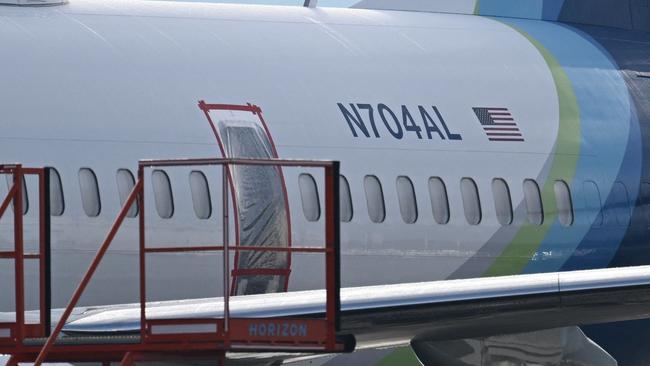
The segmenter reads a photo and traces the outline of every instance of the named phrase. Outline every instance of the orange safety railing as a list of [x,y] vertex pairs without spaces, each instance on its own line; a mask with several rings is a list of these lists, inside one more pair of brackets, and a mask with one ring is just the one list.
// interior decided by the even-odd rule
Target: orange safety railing
[[[0,345],[19,345],[25,337],[40,337],[49,335],[50,329],[50,307],[51,303],[50,288],[50,211],[49,188],[49,168],[30,168],[24,167],[20,164],[5,164],[0,166],[0,175],[12,175],[11,183],[7,194],[0,205],[0,219],[3,218],[10,205],[13,205],[14,249],[9,251],[0,251],[0,260],[14,260],[15,299],[15,322],[0,323]],[[25,229],[23,223],[23,213],[27,203],[24,200],[25,194],[25,176],[37,176],[38,182],[38,253],[26,253],[24,243]],[[25,317],[25,260],[38,260],[39,278],[39,324],[27,324]]]
[[[91,345],[67,347],[55,343],[78,301],[91,279],[132,206],[137,202],[139,222],[140,338],[138,344],[111,345],[110,352],[124,352],[123,364],[133,361],[133,352],[143,353],[150,352],[234,351],[245,350],[249,352],[275,350],[303,352],[340,352],[348,350],[345,345],[336,339],[339,328],[340,298],[340,274],[339,251],[340,237],[339,204],[339,163],[334,161],[285,160],[277,159],[208,159],[143,160],[139,162],[138,178],[101,246],[51,334],[36,357],[35,366],[39,366],[46,360],[61,360],[61,357],[48,358],[50,352],[107,352],[106,345]],[[321,247],[279,247],[230,244],[229,235],[229,203],[232,181],[228,182],[231,167],[237,165],[291,167],[324,168],[325,190],[325,245]],[[265,319],[237,318],[230,315],[230,252],[249,251],[299,253],[322,253],[325,257],[326,313],[324,318],[314,319],[297,318]],[[183,166],[222,166],[223,241],[221,245],[182,247],[149,248],[146,244],[145,225],[145,170],[156,167],[178,167]],[[208,319],[147,319],[146,272],[146,255],[150,253],[173,253],[194,251],[221,251],[223,255],[223,317]],[[296,329],[287,335],[279,336],[270,332],[250,332],[263,320],[287,323],[289,329]],[[201,332],[159,331],[177,326],[196,326]],[[264,274],[264,269],[257,269],[255,274]],[[73,359],[91,359],[90,355]]]

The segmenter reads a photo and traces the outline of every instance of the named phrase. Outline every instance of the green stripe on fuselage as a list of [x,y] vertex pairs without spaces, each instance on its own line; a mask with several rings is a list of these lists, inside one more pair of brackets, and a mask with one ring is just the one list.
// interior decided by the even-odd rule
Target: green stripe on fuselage
[[475,4],[473,14],[475,15],[479,15],[480,9],[480,0],[475,0]]
[[558,133],[553,151],[552,161],[549,174],[542,187],[542,198],[544,209],[544,224],[540,226],[525,224],[484,275],[491,276],[518,274],[522,272],[528,263],[534,256],[549,230],[556,221],[557,214],[554,191],[554,184],[556,180],[564,180],[570,185],[576,170],[580,149],[580,114],[576,96],[571,83],[566,73],[555,57],[538,41],[525,32],[512,25],[506,23],[525,37],[534,45],[544,58],[551,72],[557,89],[559,106],[559,124]]

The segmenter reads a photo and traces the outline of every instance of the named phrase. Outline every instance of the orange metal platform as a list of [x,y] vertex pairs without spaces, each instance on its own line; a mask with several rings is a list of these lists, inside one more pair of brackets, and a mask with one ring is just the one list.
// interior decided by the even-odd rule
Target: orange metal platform
[[[0,260],[13,260],[15,265],[16,317],[14,323],[0,323],[0,354],[12,355],[7,366],[14,366],[18,362],[34,362],[38,366],[45,362],[121,362],[124,366],[143,360],[155,360],[209,358],[223,359],[226,352],[349,352],[352,342],[338,338],[340,306],[340,275],[339,252],[340,235],[339,206],[339,163],[334,161],[319,161],[267,159],[208,159],[140,160],[137,180],[95,257],[56,325],[51,332],[50,271],[49,168],[26,168],[19,164],[0,165],[0,174],[12,174],[14,183],[0,206],[0,219],[4,215],[10,205],[14,206],[14,251],[0,252]],[[230,169],[234,165],[285,167],[324,168],[325,190],[325,245],[321,247],[277,247],[231,244],[228,235],[229,216],[229,202],[234,190]],[[325,262],[326,312],[322,319],[288,318],[231,318],[229,307],[231,282],[234,275],[229,267],[230,253],[245,251],[323,253]],[[177,166],[220,166],[222,170],[223,236],[221,244],[206,246],[151,248],[146,246],[145,225],[145,169]],[[138,204],[139,240],[140,334],[113,336],[76,336],[62,335],[62,330],[131,208],[133,204]],[[145,266],[147,253],[193,252],[191,251],[218,251],[223,253],[224,273],[223,300],[223,318],[201,319],[147,319],[146,273]],[[36,175],[39,179],[39,253],[25,253],[23,245],[22,192],[24,175]],[[38,260],[40,275],[40,322],[36,324],[25,324],[24,260]],[[253,274],[266,274],[264,269],[248,269]]]

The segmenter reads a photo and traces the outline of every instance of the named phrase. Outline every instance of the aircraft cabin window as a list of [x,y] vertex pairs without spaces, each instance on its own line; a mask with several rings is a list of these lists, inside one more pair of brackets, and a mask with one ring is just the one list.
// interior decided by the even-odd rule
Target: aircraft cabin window
[[319,221],[320,216],[320,205],[318,192],[318,188],[314,179],[310,174],[302,173],[299,177],[299,183],[302,205],[303,212],[306,219],[311,222]]
[[[29,209],[29,202],[27,189],[26,182],[24,176],[23,177],[22,193],[23,199],[23,215],[26,215]],[[6,180],[6,182],[8,190],[13,186],[13,175],[9,174],[5,174]],[[13,208],[13,203],[12,206]]]
[[206,176],[200,171],[192,171],[189,176],[191,193],[193,206],[197,218],[202,219],[209,219],[212,212],[211,199],[208,182]]
[[530,179],[526,179],[523,183],[523,188],[526,207],[527,217],[528,222],[535,225],[542,225],[544,218],[543,208],[540,190],[538,184],[534,180]]
[[160,217],[164,219],[168,219],[172,217],[174,212],[173,194],[170,181],[167,173],[162,170],[152,170],[152,179],[155,203],[156,209]]
[[610,217],[615,215],[617,224],[621,226],[627,226],[629,222],[630,218],[630,214],[629,199],[626,187],[622,182],[615,182],[612,188],[612,193],[610,198],[609,211],[614,213],[614,215],[609,215]]
[[[118,192],[120,200],[120,205],[123,206],[135,185],[135,180],[133,175],[130,170],[126,169],[118,169],[116,177],[117,180]],[[137,216],[139,210],[138,203],[137,199],[132,205],[127,213],[127,217],[133,218]]]
[[492,188],[495,207],[497,218],[500,224],[504,226],[510,225],[513,220],[513,213],[511,197],[510,193],[509,188],[505,180],[499,178],[495,178],[492,182]]
[[414,188],[411,180],[405,176],[399,176],[396,181],[397,185],[397,190],[401,216],[404,222],[410,224],[415,223],[418,217],[417,203]]
[[344,175],[340,175],[339,185],[340,205],[340,217],[341,221],[346,222],[350,222],[353,217],[353,207],[351,194],[349,184]]
[[91,217],[95,217],[99,215],[101,211],[101,204],[98,183],[95,173],[89,168],[81,168],[78,173],[81,195],[83,209],[87,216]]
[[585,181],[583,185],[584,196],[585,202],[585,207],[589,215],[596,215],[593,224],[595,226],[602,226],[603,222],[602,205],[600,193],[598,187],[596,183],[592,181]]
[[385,208],[383,192],[380,181],[376,176],[369,175],[364,178],[364,186],[366,198],[369,217],[372,222],[377,223],[382,223],[385,219]]
[[50,197],[50,214],[53,216],[59,216],[63,215],[65,207],[64,198],[61,179],[59,174],[57,170],[52,167],[48,168],[49,173]]
[[447,224],[450,218],[448,197],[446,187],[441,178],[436,177],[432,177],[429,179],[428,186],[433,216],[436,222],[441,225]]
[[481,223],[482,215],[479,194],[477,186],[474,180],[470,178],[463,178],[461,181],[461,192],[465,216],[467,221],[471,225],[477,225]]
[[561,180],[557,180],[554,184],[554,190],[557,209],[558,214],[558,218],[561,224],[566,227],[571,226],[573,223],[574,218],[573,211],[572,201],[569,187],[566,182]]

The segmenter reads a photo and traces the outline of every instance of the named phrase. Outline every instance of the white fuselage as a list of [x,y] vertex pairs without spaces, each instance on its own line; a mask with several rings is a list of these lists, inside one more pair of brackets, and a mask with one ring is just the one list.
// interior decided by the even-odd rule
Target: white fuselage
[[[257,7],[165,2],[80,1],[52,8],[0,7],[0,161],[55,167],[61,176],[66,211],[52,218],[54,307],[63,306],[120,209],[116,170],[129,168],[135,175],[138,159],[157,158],[218,157],[222,154],[198,101],[237,104],[253,103],[261,108],[280,158],[339,160],[350,186],[353,220],[341,224],[343,287],[447,279],[499,232],[506,238],[525,223],[522,181],[547,177],[549,158],[565,153],[554,149],[558,131],[559,108],[554,80],[542,56],[522,35],[494,20],[474,16],[357,10]],[[194,245],[220,242],[220,171],[203,168],[210,184],[213,214],[209,221],[196,218],[189,185],[189,168],[167,169],[173,190],[174,214],[169,220],[158,217],[151,199],[148,209],[148,243],[160,245]],[[219,296],[221,264],[216,254],[164,254],[151,259],[148,295],[150,300]],[[81,303],[100,304],[137,302],[137,219],[128,218]],[[298,174],[310,171],[316,179],[323,209],[323,182],[315,170],[285,169],[294,246],[322,243],[323,217],[311,223],[303,215]],[[517,121],[525,142],[494,143],[488,140],[473,111],[474,107],[507,107]],[[321,287],[320,258],[302,255],[294,257],[289,289]],[[98,180],[102,213],[88,218],[81,203],[79,168],[92,168]],[[493,178],[503,178],[508,183],[515,215],[510,229],[504,229],[496,215],[492,187]],[[448,190],[450,218],[448,224],[437,224],[432,212],[428,182],[431,177],[441,177]],[[379,224],[370,221],[363,179],[368,175],[376,176],[382,184],[386,219]],[[470,225],[465,217],[460,181],[469,176],[478,186],[482,215],[480,225]],[[396,181],[399,176],[407,176],[414,185],[417,207],[417,222],[407,224],[401,216]],[[401,125],[402,137],[390,133],[397,129],[381,104],[386,105],[403,124],[404,106],[411,114],[422,135]],[[370,136],[347,122],[339,103],[352,112],[356,107]],[[418,106],[426,108],[441,132],[428,134]],[[35,240],[36,209],[26,213],[26,238]],[[6,280],[13,267],[0,264],[1,294],[13,291]],[[11,221],[4,220],[0,232],[3,245],[12,245]],[[594,172],[593,180],[607,187],[609,171]],[[36,182],[28,180],[29,198],[35,202]],[[12,309],[12,298],[1,299],[0,310]],[[376,132],[372,128],[368,109],[358,107],[365,104],[372,106]],[[153,195],[149,170],[146,196]],[[576,228],[589,222],[576,217]],[[444,118],[445,131],[433,108]]]

